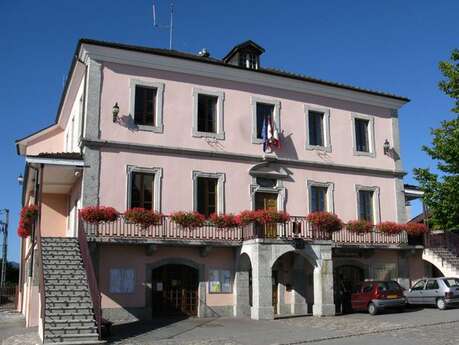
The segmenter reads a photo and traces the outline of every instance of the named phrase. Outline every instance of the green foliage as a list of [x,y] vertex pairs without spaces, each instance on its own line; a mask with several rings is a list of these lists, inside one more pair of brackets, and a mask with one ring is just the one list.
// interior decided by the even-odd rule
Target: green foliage
[[419,181],[421,187],[424,191],[424,202],[428,208],[431,215],[431,222],[434,228],[451,230],[459,228],[459,49],[454,49],[449,60],[440,62],[439,67],[445,79],[439,82],[439,86],[442,91],[450,97],[454,99],[455,105],[452,111],[456,115],[452,120],[442,121],[440,127],[431,131],[433,137],[432,146],[424,146],[423,150],[436,161],[438,170],[441,171],[441,175],[433,173],[428,169],[422,168],[414,169],[415,178]]

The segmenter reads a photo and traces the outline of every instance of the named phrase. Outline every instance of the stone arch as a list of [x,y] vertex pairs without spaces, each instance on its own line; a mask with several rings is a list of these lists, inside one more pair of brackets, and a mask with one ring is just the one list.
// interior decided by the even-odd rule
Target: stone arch
[[190,267],[198,271],[198,278],[199,282],[198,289],[198,317],[202,317],[205,316],[206,304],[206,295],[205,272],[205,265],[197,263],[194,261],[186,258],[174,257],[169,258],[165,258],[145,265],[145,305],[148,315],[152,316],[152,271],[162,266],[169,265],[182,265]]
[[364,278],[370,278],[370,274],[368,265],[354,259],[350,259],[346,258],[342,259],[338,259],[340,260],[334,261],[334,269],[337,269],[343,266],[354,266],[358,268],[363,271]]
[[300,249],[295,247],[294,245],[289,244],[287,245],[279,245],[273,246],[273,251],[270,263],[271,269],[273,266],[280,257],[288,253],[292,252],[301,256],[307,260],[314,268],[319,266],[319,262],[318,262],[320,258],[318,254],[314,250],[312,246],[307,245]]

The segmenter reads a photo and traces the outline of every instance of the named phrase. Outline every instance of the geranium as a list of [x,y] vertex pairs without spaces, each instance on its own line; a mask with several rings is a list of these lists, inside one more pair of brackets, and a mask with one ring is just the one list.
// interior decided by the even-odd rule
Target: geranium
[[30,236],[30,231],[29,229],[22,227],[24,226],[19,226],[17,230],[17,232],[18,236],[19,236],[23,238],[28,238],[26,237]]
[[155,225],[160,223],[162,217],[161,213],[146,209],[142,208],[132,208],[127,210],[122,214],[127,222],[137,224],[143,228],[147,228],[150,226]]
[[290,218],[289,214],[283,211],[265,210],[261,210],[251,211],[245,210],[240,213],[237,217],[241,225],[246,225],[255,222],[263,225],[268,224],[279,223],[283,223],[287,222]]
[[357,234],[362,234],[370,232],[373,229],[373,225],[369,222],[365,220],[350,220],[346,225],[346,229],[352,232],[359,233]]
[[18,236],[25,238],[29,236],[30,236],[32,227],[36,218],[37,218],[38,214],[38,207],[35,205],[30,205],[22,208],[21,213],[20,211],[20,216],[18,228],[17,230]]
[[220,214],[213,213],[209,218],[212,224],[218,228],[231,228],[236,227],[240,225],[239,220],[239,218],[233,214],[224,214],[218,215]]
[[380,223],[375,227],[380,231],[380,232],[388,234],[398,234],[403,231],[405,227],[403,224],[399,224],[394,222],[388,221]]
[[79,211],[80,218],[84,220],[85,222],[93,224],[97,224],[103,222],[112,222],[116,221],[119,215],[118,211],[112,207],[98,206],[89,206],[84,208]]
[[176,223],[185,228],[194,228],[203,226],[205,221],[205,216],[197,212],[186,212],[180,211],[171,214],[171,219]]
[[342,221],[340,219],[337,215],[327,212],[314,212],[307,215],[307,220],[312,224],[314,229],[317,230],[331,233],[332,232],[338,231],[342,229],[343,225]]
[[422,223],[406,223],[404,227],[408,234],[408,235],[413,236],[420,236],[428,232],[428,229],[426,225]]
[[256,211],[244,210],[245,211],[241,211],[237,217],[238,221],[241,225],[245,225],[249,224],[253,222],[256,222],[258,213]]

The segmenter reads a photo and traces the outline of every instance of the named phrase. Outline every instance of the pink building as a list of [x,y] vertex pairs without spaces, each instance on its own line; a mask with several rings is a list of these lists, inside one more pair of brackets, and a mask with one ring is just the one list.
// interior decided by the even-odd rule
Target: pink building
[[[398,111],[409,99],[394,95],[321,80],[263,67],[260,57],[265,50],[250,40],[236,46],[222,60],[212,57],[205,51],[195,54],[82,39],[78,44],[54,124],[17,141],[18,152],[26,161],[23,197],[23,205],[39,205],[38,220],[31,236],[22,241],[21,310],[27,317],[27,325],[39,325],[41,335],[47,342],[97,338],[100,316],[113,320],[155,317],[178,312],[200,317],[225,316],[271,319],[276,315],[335,315],[334,287],[342,281],[352,285],[367,279],[395,279],[408,288],[411,281],[426,274],[421,256],[423,247],[409,244],[406,233],[390,235],[373,231],[360,235],[344,229],[327,236],[312,229],[304,217],[315,210],[335,213],[344,221],[363,219],[375,224],[385,221],[406,222],[408,215],[405,207],[407,196],[416,197],[416,190],[405,191],[400,150]],[[221,230],[209,224],[192,229],[182,227],[168,217],[174,211],[197,211],[205,215],[235,213],[256,208],[288,212],[292,217],[282,224],[240,226]],[[133,207],[142,207],[165,214],[159,223],[146,228],[127,223],[122,217],[114,222],[95,225],[78,220],[78,209],[92,205],[112,206],[121,212]],[[263,151],[264,133],[268,124],[280,144]]]

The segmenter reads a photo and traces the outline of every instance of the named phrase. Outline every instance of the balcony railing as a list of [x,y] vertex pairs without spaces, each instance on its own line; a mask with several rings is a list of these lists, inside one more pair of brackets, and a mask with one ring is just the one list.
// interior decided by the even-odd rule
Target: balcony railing
[[343,229],[331,235],[327,233],[313,229],[305,217],[292,216],[289,221],[283,224],[275,224],[261,225],[253,224],[232,228],[218,228],[210,224],[192,229],[184,228],[177,224],[168,216],[163,216],[160,223],[146,228],[142,228],[135,224],[129,223],[121,216],[116,222],[96,224],[81,222],[89,241],[96,241],[118,242],[127,241],[159,241],[216,242],[236,245],[246,240],[257,239],[283,239],[287,240],[302,239],[306,241],[331,240],[339,245],[401,245],[407,243],[407,236],[405,232],[393,235],[374,231],[363,234],[359,234]]

